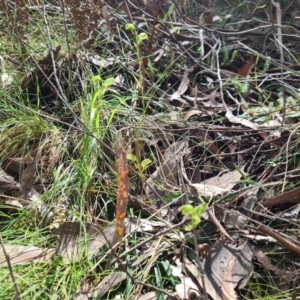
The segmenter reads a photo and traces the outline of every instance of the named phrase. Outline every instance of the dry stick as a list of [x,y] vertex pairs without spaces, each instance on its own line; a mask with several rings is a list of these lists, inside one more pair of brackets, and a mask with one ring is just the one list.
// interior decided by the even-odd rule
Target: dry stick
[[[213,203],[211,206],[210,203],[212,203],[211,199],[209,204],[207,210],[206,210],[210,218],[210,219],[219,230],[222,235],[226,238],[233,244],[235,244],[235,242],[226,231],[219,221],[216,217],[214,213]],[[184,178],[187,182],[191,189],[191,191],[194,196],[199,202],[200,203],[204,203],[204,201],[198,193],[196,189],[188,178],[184,168],[183,167],[183,161],[181,157],[181,166],[182,174]]]
[[[139,74],[141,78],[140,78],[142,81],[141,87],[139,87],[140,91],[142,95],[142,100],[144,96],[146,82],[145,81],[145,69],[144,65],[143,65],[141,48],[139,47],[137,47],[138,62]],[[128,0],[125,0],[125,3],[126,9],[125,9],[131,23],[134,24],[133,20],[128,4]],[[143,110],[144,108],[144,102],[143,104]]]
[[198,268],[201,273],[201,278],[202,288],[204,296],[204,300],[208,300],[209,299],[207,294],[205,282],[204,275],[205,277],[205,273],[202,267],[199,255],[198,246],[197,248],[197,243],[196,232],[194,228],[193,231],[193,235],[195,250],[196,260],[198,267]]
[[[73,110],[62,88],[57,75],[56,64],[54,58],[53,50],[52,45],[51,38],[48,21],[46,17],[45,5],[43,5],[43,17],[47,33],[49,49],[51,60],[52,61],[53,73],[57,87],[58,88],[60,97],[63,102],[69,110],[73,116],[75,120],[77,126],[80,127],[80,123],[81,125],[83,124],[77,116]],[[84,127],[86,127],[85,124]]]
[[219,60],[219,52],[221,48],[221,42],[219,38],[218,39],[214,37],[214,39],[217,43],[219,47],[218,48],[216,51],[216,56],[215,54],[216,59],[217,71],[218,78],[220,89],[220,96],[223,104],[226,110],[226,115],[225,115],[228,120],[231,117],[233,117],[233,114],[231,110],[228,106],[224,100],[223,86],[223,82],[221,76],[221,70]]
[[128,5],[128,1],[127,0],[123,1],[125,2],[126,10],[126,12],[131,23],[134,24],[132,16]]
[[152,240],[153,240],[158,237],[164,234],[169,232],[170,231],[178,228],[186,224],[188,220],[189,219],[184,217],[182,221],[179,223],[175,225],[171,228],[166,228],[166,229],[159,232],[144,240],[135,246],[122,253],[120,256],[120,258],[122,258],[129,254],[135,250],[141,247]]
[[208,207],[207,212],[211,220],[219,230],[222,235],[226,238],[227,238],[234,246],[235,242],[230,236],[224,228],[216,217],[214,211],[213,203],[211,207]]
[[[272,27],[273,26],[269,24],[267,25],[256,26],[258,27],[248,29],[240,32],[241,31],[221,31],[214,28],[212,29],[209,28],[199,24],[194,21],[190,22],[196,25],[191,25],[189,26],[193,29],[202,29],[206,32],[213,33],[213,34],[217,33],[219,35],[217,36],[226,37],[230,37],[235,36],[238,34],[240,36],[246,36],[250,34],[254,36],[263,37],[265,37],[265,33],[257,33],[258,30],[263,30],[268,29]],[[195,42],[199,41],[199,37],[191,36],[183,34],[175,33],[173,33],[173,36],[178,38],[180,42],[181,41],[195,41]],[[176,26],[180,26],[187,25],[182,23],[174,22],[162,22],[168,25],[169,24]],[[135,20],[143,21],[145,19],[140,17],[135,17]],[[154,16],[151,18],[155,20]],[[166,35],[165,31],[163,35]]]
[[122,271],[126,273],[127,276],[131,279],[133,283],[140,285],[147,286],[145,287],[151,288],[168,296],[172,298],[173,298],[173,295],[172,295],[168,292],[152,285],[141,282],[137,280],[131,275],[127,269],[123,264],[121,260],[121,256],[118,256],[113,249],[113,254],[119,263],[119,266]]
[[265,207],[271,207],[282,204],[289,203],[300,203],[300,187],[298,187],[291,190],[287,191],[283,193],[269,198],[265,200],[262,204]]
[[84,134],[88,134],[98,142],[107,150],[112,153],[114,152],[112,148],[111,148],[102,141],[95,135],[91,133],[88,132],[88,131],[81,128],[73,125],[69,123],[63,121],[54,117],[35,111],[35,110],[20,103],[11,99],[9,101],[17,106],[21,107],[26,110],[36,114],[39,116],[50,120],[67,126],[68,127],[78,131]]
[[[172,229],[172,230],[182,226],[187,222],[187,218],[184,218],[182,221],[171,228],[167,228],[164,230],[153,235],[147,239],[138,244],[137,245],[118,256],[115,252],[115,250],[118,246],[118,242],[113,246],[111,246],[108,240],[101,229],[100,230],[106,241],[110,247],[110,249],[118,262],[121,270],[126,273],[127,276],[131,279],[133,283],[146,286],[164,294],[168,295],[172,299],[175,297],[166,291],[151,285],[141,282],[137,280],[133,277],[132,276],[123,265],[121,259],[140,247],[152,240],[163,235],[164,234],[168,232]],[[90,273],[99,265],[102,260],[100,260],[97,264],[93,266],[94,267],[87,272]],[[108,252],[105,256],[107,256]]]
[[[243,208],[251,214],[264,217],[265,218],[267,218],[273,221],[281,221],[291,225],[297,226],[298,228],[299,224],[295,222],[294,222],[283,217],[280,217],[268,209],[260,203],[258,203],[259,206],[264,213],[257,211],[253,211],[246,208]],[[299,242],[298,244],[300,245]]]
[[[159,248],[160,248],[163,237],[164,236],[160,236],[154,247],[153,251],[151,256],[147,262],[147,266],[144,268],[142,278],[140,279],[142,279],[141,283],[145,283],[147,279],[151,269],[155,263],[158,259],[159,255]],[[139,289],[140,290],[136,290],[136,294],[135,299],[139,299],[142,291],[142,284]]]
[[[271,25],[270,24],[258,26],[254,28],[250,28],[246,30],[242,30],[234,31],[235,30],[227,31],[222,31],[215,28],[205,27],[207,26],[202,25],[191,19],[182,14],[175,0],[172,2],[175,4],[175,8],[177,9],[179,14],[183,20],[186,19],[188,24],[189,23],[191,28],[203,29],[205,32],[212,33],[216,33],[220,36],[225,37],[236,36],[237,34],[240,36],[244,35],[245,36],[252,33],[255,36],[265,36],[265,34],[263,33],[256,33],[260,30],[267,29],[271,27]],[[171,24],[175,26],[179,26],[186,25],[179,22],[166,22],[166,21],[163,23],[170,24]],[[198,41],[199,39],[195,37],[188,37],[193,41]],[[143,18],[139,18],[141,21],[142,19]],[[135,19],[138,19],[136,16]],[[174,34],[175,37],[177,34]],[[179,37],[181,35],[179,34],[178,34]],[[155,19],[154,16],[153,19]]]
[[[274,2],[274,0],[272,0],[272,4],[276,7],[276,11],[277,31],[277,39],[275,36],[275,43],[276,43],[280,53],[281,74],[281,81],[283,81],[283,65],[284,57],[283,50],[282,31],[282,16],[280,4],[279,2]],[[286,103],[285,90],[283,84],[281,88],[282,90],[283,103],[282,126],[284,125],[286,110]],[[274,33],[274,22],[272,19],[272,23],[273,31]],[[271,15],[272,17],[272,12]]]
[[[63,0],[61,0],[60,3],[62,11],[63,20],[64,26],[65,37],[67,46],[68,54],[68,62],[69,72],[68,74],[70,80],[71,66],[71,53],[69,41],[69,37],[67,25],[65,11],[65,5]],[[44,1],[43,4],[44,5],[45,5]]]
[[255,229],[264,233],[272,237],[282,244],[287,248],[292,251],[300,255],[300,246],[297,245],[290,240],[290,237],[282,233],[278,232],[277,232],[257,221],[252,219],[245,215],[241,213],[239,213],[243,216],[248,220],[253,223],[257,225],[257,228],[250,227],[253,229]]
[[[116,242],[114,246],[111,245],[115,242],[113,241],[111,244],[108,239],[104,233],[103,229],[101,227],[99,228],[102,235],[106,241],[106,242],[110,248],[111,252],[108,253],[112,254],[115,257],[119,264],[119,267],[128,277],[129,278],[133,281],[131,282],[135,282],[134,276],[133,278],[132,275],[131,275],[123,264],[119,256],[116,254],[115,249],[117,248],[118,244]],[[93,269],[89,270],[89,273],[95,268],[95,266]]]
[[[292,71],[297,74],[299,74],[292,69],[291,69],[287,66],[281,65],[279,61],[278,63],[276,60],[266,56],[261,53],[259,53],[255,51],[251,48],[245,44],[240,41],[237,41],[237,44],[240,45],[247,50],[253,54],[257,55],[259,58],[266,59],[264,60],[270,59],[270,62],[279,69],[282,68],[285,72],[284,71],[283,75],[288,75],[293,74]],[[262,78],[264,77],[265,79],[265,73],[264,75],[260,75],[258,76]],[[281,73],[279,74],[273,74],[276,75],[281,75]],[[277,128],[282,128],[279,126],[277,126]],[[271,77],[272,79],[275,77]],[[284,83],[283,81],[282,79],[282,83]],[[296,97],[296,94],[295,95]]]
[[2,239],[2,235],[0,233],[0,240],[2,248],[3,253],[7,262],[8,267],[10,274],[11,277],[14,285],[14,287],[16,294],[16,300],[21,300],[22,298],[20,292],[20,291],[17,284],[14,276],[12,267],[10,262],[10,258],[5,249],[4,244]]
[[[49,85],[51,86],[56,93],[57,95],[67,107],[71,112],[75,120],[77,126],[79,127],[80,123],[81,124],[83,128],[87,129],[87,127],[86,126],[75,113],[72,108],[68,102],[68,101],[69,100],[65,101],[64,97],[67,99],[65,95],[64,96],[64,92],[62,96],[60,93],[57,89],[55,85],[51,82],[50,78],[47,76],[42,68],[37,61],[31,54],[30,57],[34,62],[38,69],[44,77]],[[52,48],[50,52],[52,63],[53,65],[54,58],[53,51]],[[23,40],[19,37],[19,39],[23,47],[25,48],[25,44],[26,45]],[[73,126],[71,124],[65,123],[71,127]],[[18,103],[10,100],[18,105],[20,105]],[[86,131],[85,133],[89,132],[86,129]],[[54,73],[56,75],[56,79],[57,77],[56,73]],[[61,89],[60,83],[59,86]],[[53,59],[52,61],[52,57],[53,55]],[[37,113],[36,111],[33,112]]]
[[286,247],[292,251],[300,255],[300,247],[296,245],[287,239],[288,238],[283,237],[281,233],[275,232],[275,231],[260,223],[253,220],[251,221],[257,224],[258,224],[257,230],[258,230],[272,237],[278,241]]
[[[121,259],[134,251],[139,248],[143,246],[149,242],[162,235],[169,232],[170,231],[178,228],[186,224],[188,220],[189,219],[185,217],[181,222],[175,225],[171,228],[167,228],[155,234],[144,240],[138,244],[119,255],[120,260]],[[99,264],[99,262],[89,271],[89,272],[93,271]],[[118,246],[116,245],[111,248],[115,248],[114,249]]]
[[[133,7],[138,10],[146,16],[147,16],[152,19],[153,19],[165,29],[168,34],[168,35],[178,46],[182,51],[182,53],[184,53],[197,65],[201,64],[200,63],[199,60],[192,56],[190,52],[184,48],[184,46],[176,40],[173,33],[171,33],[165,24],[161,21],[155,17],[151,15],[145,11],[133,4],[132,1],[128,0],[126,0],[126,4],[128,2]],[[156,28],[156,30],[159,30],[159,28]],[[198,39],[197,40],[198,42]]]
[[299,126],[298,124],[294,130],[293,128],[293,130],[290,134],[288,139],[286,143],[286,164],[284,177],[283,182],[282,188],[282,192],[284,192],[284,188],[286,183],[287,174],[288,170],[288,161],[289,151],[289,147],[288,147],[291,141],[291,138],[293,134],[298,133],[298,130]]
[[163,290],[159,288],[149,284],[140,282],[141,281],[133,280],[133,282],[139,285],[142,285],[152,289],[159,292],[164,294],[170,297],[169,299],[178,299],[180,298],[176,297],[165,290]]
[[[204,300],[208,300],[208,296],[207,294],[205,282],[204,277],[205,273],[202,267],[197,246],[197,241],[196,232],[194,228],[193,230],[193,235],[195,250],[196,260],[198,267],[199,270],[202,276],[201,277],[202,288],[204,296]],[[183,162],[183,158],[181,155],[180,166],[182,171],[181,174],[180,178],[182,179],[182,184],[184,183],[184,179],[185,179],[190,187],[191,187],[190,185],[191,183],[187,177],[187,175],[184,168]],[[199,198],[198,200],[200,202],[201,202]],[[184,187],[186,187],[185,184]],[[201,200],[203,201],[202,198]],[[187,196],[187,193],[186,194]]]
[[[118,256],[115,251],[115,250],[118,246],[119,245],[118,242],[113,246],[111,246],[107,239],[105,235],[103,234],[104,237],[109,245],[112,252],[111,252],[118,262],[119,263],[119,267],[128,277],[134,283],[140,285],[146,286],[146,287],[154,289],[154,290],[162,293],[165,294],[170,297],[173,298],[173,295],[172,295],[166,291],[156,287],[149,284],[144,283],[137,280],[131,275],[125,266],[124,267],[122,260],[121,262],[121,257],[122,259],[123,255]],[[94,265],[93,270],[95,267]],[[91,272],[91,270],[88,271]]]
[[[220,72],[219,56],[218,55],[220,50],[221,44],[219,39],[214,39],[218,42],[219,46],[217,50],[216,51],[216,61],[218,69],[217,72],[220,88],[220,93],[221,99],[223,104],[226,109],[226,115],[228,114],[232,114],[232,113],[228,107],[224,100],[223,87],[223,83]],[[225,237],[231,241],[231,243],[235,244],[234,240],[229,236],[223,227],[220,223],[215,216],[215,214],[211,209],[208,209],[207,211],[210,217],[217,225],[221,233],[222,233],[223,230],[223,234],[226,233]]]
[[238,30],[240,32],[244,30],[247,26],[249,24],[248,21],[251,20],[252,20],[253,16],[257,9],[257,7],[261,5],[262,0],[261,0],[255,5],[257,6],[254,6],[252,10],[249,14],[246,19],[242,24]]
[[23,170],[20,181],[21,185],[21,189],[23,196],[24,199],[28,200],[29,193],[32,191],[32,188],[34,184],[35,179],[35,175],[38,163],[41,158],[41,151],[42,151],[40,146],[38,146],[34,159],[31,164],[29,164],[27,168],[24,170]]
[[[164,230],[157,233],[153,235],[147,239],[126,251],[126,252],[121,253],[123,254],[119,256],[119,259],[123,257],[140,247],[159,236],[164,234],[173,229],[175,229],[183,225],[187,222],[187,218],[184,218],[182,222],[179,223],[172,227],[169,227]],[[165,206],[164,206],[155,212],[142,222],[142,223],[138,225],[141,226],[149,220],[156,215],[162,210],[173,203],[173,201]],[[89,273],[93,271],[110,253],[109,250],[89,271]],[[112,246],[110,244],[106,238],[105,236],[104,236],[109,246],[111,246],[110,250],[113,251],[118,247],[117,243]],[[124,238],[124,239],[137,230],[139,228],[136,228],[136,229],[127,234]],[[175,201],[178,199],[176,197]],[[181,198],[182,196],[178,197]]]
[[[112,244],[109,242],[104,233],[102,229],[100,227],[100,230],[107,243],[110,248],[110,250],[87,272],[90,273],[107,257],[113,257],[113,255],[118,262],[119,262],[120,266],[126,274],[128,273],[126,269],[123,266],[121,259],[124,255],[130,253],[139,247],[161,235],[162,235],[172,229],[174,229],[180,226],[188,220],[184,218],[182,222],[172,227],[168,227],[166,230],[159,232],[148,239],[142,242],[134,247],[130,249],[126,252],[119,256],[117,255],[115,251],[118,246],[117,242],[113,240]],[[179,198],[177,198],[170,203],[162,207],[158,210],[157,210],[144,221],[143,223],[139,224],[141,226],[149,220],[154,216],[177,200]],[[127,234],[124,238],[125,238],[137,230],[137,227],[136,229]],[[134,280],[130,274],[127,275]],[[178,197],[181,198],[182,196]]]

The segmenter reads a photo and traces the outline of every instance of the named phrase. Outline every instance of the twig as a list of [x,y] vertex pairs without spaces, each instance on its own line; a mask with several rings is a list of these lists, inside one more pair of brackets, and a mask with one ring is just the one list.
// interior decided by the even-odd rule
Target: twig
[[204,297],[204,300],[208,300],[208,297],[206,289],[204,276],[205,276],[204,270],[203,270],[200,259],[199,254],[197,242],[196,231],[197,230],[193,229],[193,236],[195,249],[196,261],[199,269],[201,273],[201,280]]
[[129,19],[132,24],[134,24],[132,16],[128,5],[128,1],[126,0],[124,1],[125,5],[125,9]]
[[[226,238],[233,244],[235,244],[235,242],[229,235],[216,217],[214,213],[213,201],[213,197],[212,197],[209,202],[208,205],[207,212],[211,220],[219,230],[222,235]],[[194,196],[199,202],[200,203],[204,203],[204,201],[198,193],[197,191],[191,182],[187,177],[185,170],[183,166],[183,162],[181,158],[181,166],[182,174],[184,178],[187,182],[191,189],[191,191]]]
[[[288,164],[289,157],[289,153],[292,153],[291,150],[292,146],[289,150],[289,144],[291,144],[291,139],[293,135],[298,133],[299,126],[298,124],[294,130],[293,128],[293,130],[289,136],[289,137],[286,143],[286,161],[285,172],[283,180],[282,191],[283,192],[285,187],[287,175],[288,168],[289,162]],[[284,99],[285,99],[284,93],[283,95]],[[285,101],[284,102],[285,104]],[[289,151],[290,149],[290,152]]]
[[[188,219],[186,216],[180,223],[179,223],[170,228],[167,228],[155,234],[144,240],[138,244],[124,252],[119,256],[120,259],[127,256],[129,254],[151,241],[154,240],[164,234],[169,232],[170,231],[178,228],[181,227],[187,223]],[[97,262],[89,271],[89,273],[93,271],[103,260],[103,258]],[[109,250],[113,250],[116,249],[118,245],[116,244]],[[108,251],[104,257],[106,257],[110,252]]]
[[[84,125],[83,124],[77,116],[71,106],[63,90],[58,78],[57,74],[56,65],[54,57],[51,39],[51,35],[50,33],[48,21],[46,17],[45,5],[43,5],[43,15],[44,23],[46,28],[50,55],[52,63],[53,70],[53,74],[56,84],[57,87],[59,91],[59,94],[58,94],[63,102],[69,110],[73,116],[77,126],[80,127],[80,125]],[[86,127],[85,124],[84,127]]]
[[17,284],[14,276],[12,267],[10,262],[10,258],[5,249],[4,244],[2,239],[2,235],[0,233],[0,240],[2,248],[3,253],[5,257],[10,274],[11,277],[14,285],[14,287],[16,294],[16,300],[21,300],[22,298],[20,292],[20,291]]
[[[174,35],[168,28],[165,24],[165,23],[161,21],[155,17],[149,14],[145,11],[143,10],[139,7],[133,4],[133,2],[129,0],[126,0],[126,3],[129,3],[133,8],[138,10],[142,12],[145,16],[147,16],[151,19],[153,19],[165,29],[167,33],[167,36],[171,37],[171,38],[178,46],[181,50],[183,55],[184,53],[197,65],[201,64],[200,63],[199,60],[192,55],[189,51],[190,50],[185,49],[182,43],[178,42],[174,36]],[[157,26],[156,30],[160,31],[160,30]],[[198,37],[197,40],[198,42]]]
[[[275,230],[270,228],[255,220],[239,212],[240,216],[241,215],[251,222],[257,226],[256,228],[251,226],[250,227],[251,229],[255,229],[262,232],[267,235],[272,237],[287,248],[297,254],[300,255],[300,243],[299,245],[294,241],[290,239],[290,237],[280,232],[275,231]],[[257,212],[253,212],[254,215]]]
[[222,235],[226,238],[233,244],[235,244],[235,242],[229,235],[219,221],[216,217],[214,211],[213,203],[209,208],[208,206],[207,212],[211,221],[212,221],[219,230]]
[[145,283],[135,280],[132,281],[136,284],[142,285],[159,292],[164,294],[170,297],[169,299],[179,299],[179,298],[171,294],[164,289],[161,289],[152,285]]
[[289,203],[300,203],[300,186],[289,191],[287,191],[283,193],[269,198],[265,200],[262,204],[265,207],[271,207],[282,204]]
[[[254,222],[254,223],[258,223],[257,231],[258,230],[272,237],[282,244],[287,248],[297,254],[300,255],[300,247],[296,245],[291,241],[284,237],[283,236],[281,233],[277,232],[258,222]],[[252,222],[254,221],[253,219]]]
[[91,133],[89,133],[87,129],[86,130],[71,124],[63,121],[50,115],[44,114],[33,109],[20,103],[20,102],[15,101],[12,99],[9,100],[9,101],[14,104],[22,108],[39,116],[50,120],[66,126],[75,130],[83,134],[88,134],[98,142],[108,151],[114,153],[113,149],[104,143],[100,138],[95,135]]
[[[65,36],[66,42],[68,53],[68,58],[69,76],[69,80],[70,80],[71,62],[71,52],[70,48],[69,37],[67,25],[65,11],[65,6],[64,1],[60,1],[61,9],[62,7],[62,12],[64,27]],[[45,3],[42,4],[45,5]],[[69,87],[70,89],[70,84]]]
[[[282,68],[284,60],[283,48],[282,31],[282,14],[281,10],[280,3],[273,0],[272,1],[272,5],[274,5],[276,9],[277,32],[277,38],[275,38],[275,42],[277,45],[279,49],[280,55],[281,75],[281,81],[283,81],[283,68]],[[286,103],[285,90],[283,84],[281,87],[282,91],[283,103],[282,124],[283,127],[285,119],[286,111]],[[272,23],[273,30],[274,32],[274,20]]]

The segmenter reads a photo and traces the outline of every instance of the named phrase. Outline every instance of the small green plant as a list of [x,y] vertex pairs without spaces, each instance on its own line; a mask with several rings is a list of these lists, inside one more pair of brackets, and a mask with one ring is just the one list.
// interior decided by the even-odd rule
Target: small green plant
[[139,79],[135,78],[136,81],[138,85],[142,95],[142,96],[143,107],[145,111],[145,108],[144,94],[145,68],[143,62],[143,57],[141,52],[141,48],[140,48],[142,41],[147,40],[148,40],[148,35],[145,33],[138,33],[134,25],[130,23],[125,25],[125,29],[132,32],[134,36],[135,41],[134,44],[138,60],[139,72],[140,77]]
[[99,139],[102,135],[101,128],[101,112],[104,104],[103,100],[104,96],[108,91],[110,86],[114,84],[114,78],[108,78],[103,80],[100,75],[92,77],[92,82],[96,84],[95,90],[93,93],[91,101],[88,101],[87,110],[82,99],[80,102],[81,110],[83,119],[89,130],[94,133]]
[[137,157],[136,155],[132,154],[127,154],[127,159],[133,162],[135,166],[141,174],[147,169],[152,162],[150,159],[144,159],[144,160],[140,162]]
[[236,50],[233,51],[231,55],[232,56],[229,56],[229,52],[227,48],[225,47],[224,46],[223,53],[224,57],[223,58],[222,66],[227,66],[231,64],[236,60],[238,55],[238,51]]
[[207,207],[207,203],[203,202],[205,203],[203,203],[196,207],[187,204],[182,206],[181,211],[182,214],[184,215],[188,215],[191,219],[191,224],[185,226],[185,230],[188,231],[190,231],[197,227],[200,224],[201,220],[200,218],[201,216],[205,211]]
[[229,80],[228,83],[230,83],[234,84],[235,88],[242,94],[246,94],[249,90],[250,77],[246,76],[248,77],[243,78],[243,80],[242,82],[240,77],[234,77]]
[[263,71],[261,72],[266,73],[269,71],[271,64],[271,57],[269,56],[267,56],[265,61],[264,64]]
[[134,25],[129,23],[130,24],[126,24],[125,29],[132,32],[134,36],[135,40],[134,44],[135,48],[138,58],[139,65],[143,64],[142,63],[142,57],[140,47],[143,40],[147,40],[148,39],[148,35],[145,33],[140,33],[138,34],[136,29]]
[[101,146],[98,142],[97,139],[103,140],[115,114],[118,108],[110,111],[110,116],[108,120],[104,119],[104,114],[107,103],[104,99],[104,97],[112,84],[114,84],[114,78],[110,77],[106,79],[102,79],[100,75],[92,77],[92,82],[93,84],[91,92],[87,93],[83,99],[80,99],[80,103],[81,117],[87,128],[88,132],[77,146],[80,150],[80,157],[73,162],[75,167],[74,172],[77,184],[78,191],[84,191],[80,198],[84,199],[93,188],[93,180],[97,167],[97,159],[101,153]]

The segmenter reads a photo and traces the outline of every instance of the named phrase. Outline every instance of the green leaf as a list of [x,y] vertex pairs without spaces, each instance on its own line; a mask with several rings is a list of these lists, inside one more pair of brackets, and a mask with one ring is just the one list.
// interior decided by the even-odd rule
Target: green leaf
[[185,226],[185,230],[188,231],[190,231],[199,225],[201,221],[200,217],[203,214],[207,207],[207,203],[202,203],[202,204],[198,206],[195,209],[193,206],[189,205],[183,205],[181,209],[181,213],[184,215],[189,215],[191,219],[191,224]]
[[195,208],[195,214],[199,216],[199,217],[203,214],[207,207],[207,203],[202,203],[202,204]]
[[137,161],[137,157],[133,154],[127,153],[129,154],[126,154],[127,159],[133,162],[136,162]]
[[118,108],[116,108],[112,110],[108,121],[106,125],[105,132],[106,133],[109,129],[113,119],[115,115],[118,110]]
[[193,214],[195,210],[193,206],[191,205],[183,205],[181,209],[181,213],[184,215],[191,215]]
[[97,75],[93,77],[92,80],[94,82],[99,82],[100,81],[101,83],[102,79],[100,75]]
[[190,225],[186,225],[184,229],[186,230],[184,231],[192,231],[194,227],[191,223]]
[[132,31],[136,31],[136,29],[134,25],[130,23],[129,23],[125,25],[125,29],[128,30]]
[[152,162],[153,161],[149,159],[145,159],[141,162],[141,166],[144,171]]
[[168,260],[162,260],[161,263],[164,269],[164,270],[166,273],[168,279],[172,285],[174,287],[175,287],[177,282],[176,282],[171,270],[170,263]]
[[148,35],[145,33],[140,33],[138,36],[138,41],[141,42],[143,40],[147,40],[148,39]]
[[115,82],[114,78],[110,77],[111,78],[107,78],[103,83],[103,86],[107,87],[114,84]]

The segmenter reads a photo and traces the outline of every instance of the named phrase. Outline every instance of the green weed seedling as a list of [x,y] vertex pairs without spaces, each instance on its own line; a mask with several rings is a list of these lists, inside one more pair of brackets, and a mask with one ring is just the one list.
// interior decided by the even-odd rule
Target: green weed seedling
[[190,231],[197,227],[200,224],[201,220],[200,218],[201,216],[205,211],[207,207],[207,203],[203,202],[205,203],[203,203],[196,207],[187,204],[182,206],[181,211],[182,214],[184,215],[188,215],[191,219],[191,224],[185,226],[185,230],[188,231]]
[[138,34],[136,29],[134,25],[130,23],[125,25],[125,29],[132,32],[135,40],[134,45],[137,56],[139,69],[139,79],[135,78],[142,96],[143,109],[145,110],[146,102],[145,104],[144,93],[144,83],[145,71],[143,63],[143,58],[140,47],[143,40],[148,40],[148,35],[145,33],[140,33]]
[[144,159],[143,161],[139,161],[136,155],[132,154],[127,154],[127,159],[133,162],[135,166],[141,174],[151,165],[152,161],[149,159]]

